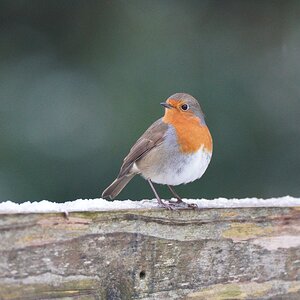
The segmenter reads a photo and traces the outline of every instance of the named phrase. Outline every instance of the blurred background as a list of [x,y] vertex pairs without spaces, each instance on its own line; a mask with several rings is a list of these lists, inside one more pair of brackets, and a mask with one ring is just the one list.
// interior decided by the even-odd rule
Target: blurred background
[[[152,122],[163,115],[163,108],[158,104],[175,92],[188,92],[199,100],[206,115],[208,124],[214,139],[214,152],[212,162],[201,180],[177,188],[178,193],[185,197],[204,198],[227,197],[266,197],[287,195],[300,196],[300,1],[174,1],[120,1],[63,1],[11,1],[0,0],[0,201],[11,200],[19,202],[47,199],[58,202],[81,198],[99,198],[102,191],[116,176],[123,159],[134,142]],[[148,183],[138,176],[119,194],[118,199],[133,199],[154,198]],[[170,196],[164,186],[157,188],[163,197]]]

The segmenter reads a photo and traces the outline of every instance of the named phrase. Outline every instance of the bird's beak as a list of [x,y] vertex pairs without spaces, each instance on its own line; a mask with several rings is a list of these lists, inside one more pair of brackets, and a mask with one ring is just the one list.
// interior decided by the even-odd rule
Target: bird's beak
[[173,107],[173,106],[165,102],[160,103],[161,105],[168,109],[172,109]]

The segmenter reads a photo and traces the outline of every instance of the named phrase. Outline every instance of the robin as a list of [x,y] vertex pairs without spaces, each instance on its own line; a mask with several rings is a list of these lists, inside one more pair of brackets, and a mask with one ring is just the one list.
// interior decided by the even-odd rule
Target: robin
[[[205,121],[205,117],[197,100],[189,94],[183,93],[176,93],[168,98],[167,101],[160,104],[165,107],[165,112],[164,116],[152,124],[136,142],[124,160],[118,176],[113,183],[104,190],[102,197],[105,198],[114,199],[135,175],[139,174],[148,181],[160,206],[170,209],[177,206],[181,206],[198,207],[195,205],[189,205],[185,203],[175,191],[173,186],[189,183],[201,177],[206,170],[210,162],[212,155],[213,144],[211,135]],[[173,195],[177,198],[177,202],[170,202],[166,203],[162,201],[154,187],[153,183],[167,185]]]

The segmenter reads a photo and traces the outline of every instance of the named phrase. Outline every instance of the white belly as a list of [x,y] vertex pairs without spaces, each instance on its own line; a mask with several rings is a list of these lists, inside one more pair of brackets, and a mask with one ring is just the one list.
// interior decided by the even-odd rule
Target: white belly
[[142,175],[145,179],[149,179],[155,183],[171,185],[178,185],[188,183],[200,178],[206,170],[211,160],[212,153],[205,150],[203,146],[195,153],[189,154],[182,153],[179,148],[174,128],[170,126],[166,134],[166,137],[164,142],[150,151],[144,158],[136,162],[133,166],[133,171]]
[[201,148],[196,153],[185,155],[187,154],[178,154],[182,156],[175,160],[177,161],[172,160],[168,163],[163,164],[163,168],[160,168],[160,172],[156,172],[149,178],[154,182],[160,184],[174,185],[178,185],[188,183],[200,178],[206,170],[210,162],[211,158],[211,153],[207,152]]

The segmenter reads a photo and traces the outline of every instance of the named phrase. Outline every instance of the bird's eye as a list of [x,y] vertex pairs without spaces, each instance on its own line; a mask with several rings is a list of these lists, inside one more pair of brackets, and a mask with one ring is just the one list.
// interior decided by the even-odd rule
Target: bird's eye
[[181,105],[181,108],[183,111],[187,111],[189,109],[189,105],[188,104],[185,104]]

